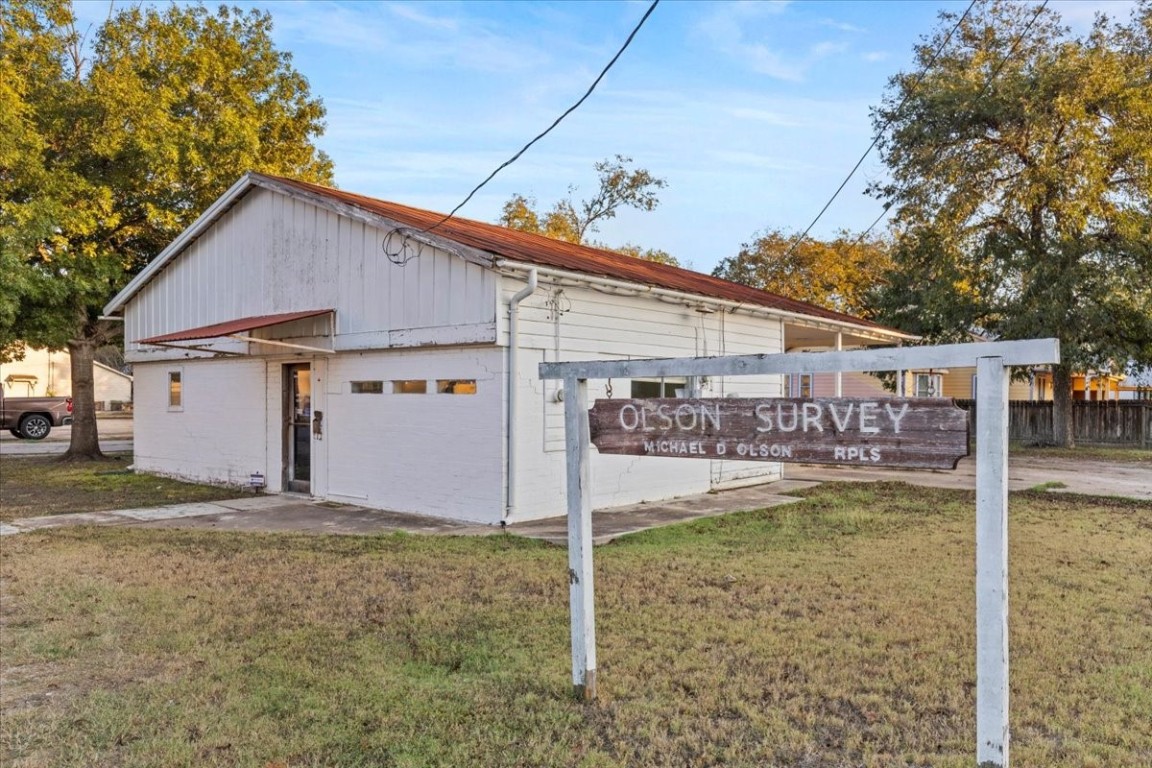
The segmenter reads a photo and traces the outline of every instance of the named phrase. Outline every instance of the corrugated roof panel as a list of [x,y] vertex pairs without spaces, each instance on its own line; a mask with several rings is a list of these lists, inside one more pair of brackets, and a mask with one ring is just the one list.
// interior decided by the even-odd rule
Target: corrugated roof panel
[[[555,240],[542,236],[454,216],[435,227],[434,234],[509,260],[621,280],[703,296],[759,306],[906,335],[897,330],[863,319],[693,271],[648,261],[606,250]],[[416,229],[426,229],[435,225],[445,217],[441,214],[314,184],[284,178],[253,173],[253,179],[263,178],[360,208]]]
[[224,337],[229,335],[308,318],[334,312],[333,308],[298,312],[248,317],[175,332],[139,340],[138,343],[147,344],[197,340]]

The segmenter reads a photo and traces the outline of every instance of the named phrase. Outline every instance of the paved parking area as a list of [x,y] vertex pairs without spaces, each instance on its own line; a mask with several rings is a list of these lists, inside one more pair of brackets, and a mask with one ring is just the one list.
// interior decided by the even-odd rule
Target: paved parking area
[[[41,440],[28,440],[15,437],[6,429],[0,430],[0,455],[22,456],[55,455],[63,454],[70,445],[72,427],[70,426],[54,427],[46,438]],[[133,417],[129,414],[108,414],[97,416],[97,428],[101,450],[107,453],[131,452],[133,448]]]

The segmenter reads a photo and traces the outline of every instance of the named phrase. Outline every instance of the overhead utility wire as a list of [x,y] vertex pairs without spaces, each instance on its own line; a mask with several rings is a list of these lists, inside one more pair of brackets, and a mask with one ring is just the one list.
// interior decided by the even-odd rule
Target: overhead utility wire
[[[891,122],[893,118],[889,118],[880,129],[870,144],[842,182],[809,225],[794,241],[784,257],[786,259],[791,255],[825,213],[859,168],[875,146]],[[977,0],[972,0],[966,10],[949,31],[946,37],[933,53],[929,61],[921,72],[904,98],[893,112],[893,116],[900,111],[927,74],[929,70],[976,4]]]
[[474,195],[498,174],[502,170],[516,161],[531,147],[558,126],[566,117],[577,109],[592,93],[601,81],[628,47],[641,28],[654,11],[660,0],[653,0],[653,2],[617,52],[603,69],[584,94],[546,129],[531,140],[515,154],[495,169],[492,173],[473,189],[461,203],[439,221],[422,231],[427,232],[432,231],[450,219],[465,205],[471,200]]
[[[1050,0],[1043,0],[1028,23],[1015,40],[1012,47],[990,75],[973,101],[982,98],[992,83],[998,76],[1007,62],[1014,56],[1021,42]],[[860,236],[855,242],[857,246],[888,213],[892,206],[888,201],[882,211],[872,223]]]

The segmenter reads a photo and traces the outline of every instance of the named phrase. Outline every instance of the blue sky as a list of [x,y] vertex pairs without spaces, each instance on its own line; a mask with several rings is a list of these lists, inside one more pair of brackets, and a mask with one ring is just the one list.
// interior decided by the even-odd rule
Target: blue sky
[[[668,181],[658,208],[650,213],[624,212],[593,237],[613,246],[628,242],[664,250],[705,273],[764,228],[804,229],[872,141],[869,107],[879,103],[889,76],[910,66],[913,45],[936,28],[939,10],[964,11],[966,0],[928,0],[873,2],[697,2],[664,0],[589,100],[520,160],[491,181],[458,215],[493,222],[512,193],[530,195],[545,208],[573,188],[577,200],[595,190],[594,162],[620,153]],[[272,12],[275,38],[327,107],[327,132],[318,143],[334,160],[337,185],[350,191],[444,212],[456,206],[473,187],[575,101],[614,54],[647,8],[649,2],[279,2],[233,3]],[[816,236],[866,228],[882,210],[862,191],[885,171],[872,154],[813,231]],[[1097,9],[1125,18],[1131,5],[1123,0],[1054,0],[1051,4],[1076,31],[1086,29]],[[107,0],[77,3],[81,25],[107,17]]]

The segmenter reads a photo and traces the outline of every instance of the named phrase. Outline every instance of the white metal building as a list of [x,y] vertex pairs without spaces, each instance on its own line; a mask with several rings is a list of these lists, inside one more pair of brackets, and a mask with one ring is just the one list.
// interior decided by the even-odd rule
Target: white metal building
[[[294,490],[332,501],[494,524],[564,514],[563,393],[538,378],[537,364],[548,361],[758,353],[817,346],[891,345],[907,336],[865,321],[700,274],[468,220],[455,218],[296,181],[251,173],[244,176],[111,301],[104,312],[124,316],[126,357],[133,364],[136,384],[135,463],[142,470],[208,482],[246,485],[254,472],[265,476],[269,493]],[[597,508],[695,493],[780,477],[779,464],[598,456],[594,465]],[[696,388],[703,397],[780,395],[781,376],[726,380],[591,382],[591,397],[673,396]]]

